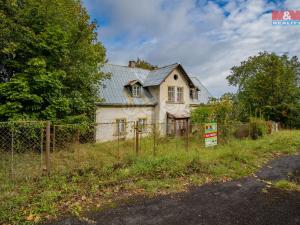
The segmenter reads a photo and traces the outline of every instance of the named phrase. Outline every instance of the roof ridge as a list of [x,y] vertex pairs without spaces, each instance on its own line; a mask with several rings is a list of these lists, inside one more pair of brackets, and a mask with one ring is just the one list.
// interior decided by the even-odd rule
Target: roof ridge
[[104,65],[116,66],[130,69],[138,69],[148,71],[152,71],[150,70],[137,67],[131,67],[124,65],[115,64],[109,63],[105,63]]
[[175,65],[179,65],[179,63],[175,63],[167,65],[166,65],[153,70],[150,71],[153,71],[158,70],[163,68]]
[[149,72],[161,69],[171,66],[175,65],[179,65],[179,63],[175,62],[177,63],[174,63],[160,67],[156,69],[152,70],[142,68],[136,67],[131,67],[124,65],[115,64],[111,63],[105,63],[104,65],[116,66],[130,69],[138,69],[142,70],[149,71]]

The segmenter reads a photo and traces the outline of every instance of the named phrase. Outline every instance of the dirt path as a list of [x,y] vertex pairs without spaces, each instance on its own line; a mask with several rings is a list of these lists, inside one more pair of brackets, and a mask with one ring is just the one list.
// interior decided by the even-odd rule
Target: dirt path
[[273,161],[264,167],[257,173],[257,177],[251,177],[245,178],[235,181],[223,183],[209,184],[200,187],[194,188],[187,192],[142,201],[138,203],[120,206],[119,208],[111,209],[101,212],[88,214],[89,221],[80,221],[74,218],[66,218],[60,221],[48,223],[50,225],[81,225],[86,224],[121,225],[180,225],[233,225],[237,224],[242,225],[300,225],[300,192],[286,192],[274,188],[270,188],[263,180],[275,181],[282,179],[288,179],[289,176],[294,176],[299,182],[300,160],[300,154],[293,156],[287,156]]

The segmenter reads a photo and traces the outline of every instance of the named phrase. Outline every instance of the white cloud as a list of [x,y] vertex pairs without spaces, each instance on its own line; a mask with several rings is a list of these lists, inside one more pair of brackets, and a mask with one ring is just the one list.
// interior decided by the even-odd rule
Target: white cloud
[[[233,0],[222,7],[212,1],[197,1],[201,7],[196,7],[196,0],[187,0],[183,1],[175,0],[94,0],[93,2],[86,0],[86,7],[95,14],[104,15],[110,19],[108,26],[99,30],[99,36],[106,46],[109,60],[113,63],[127,64],[128,60],[140,57],[158,65],[164,65],[175,62],[181,62],[188,72],[198,76],[201,80],[216,97],[225,92],[235,90],[228,86],[225,78],[229,73],[232,66],[237,65],[251,55],[256,54],[260,51],[268,51],[280,53],[288,52],[292,55],[299,54],[300,47],[297,43],[300,33],[300,27],[278,27],[272,26],[270,13],[264,13],[278,7],[275,3],[269,3],[265,0]],[[284,3],[284,7],[291,9],[300,8],[299,1],[288,0]],[[120,39],[119,43],[116,37]]]

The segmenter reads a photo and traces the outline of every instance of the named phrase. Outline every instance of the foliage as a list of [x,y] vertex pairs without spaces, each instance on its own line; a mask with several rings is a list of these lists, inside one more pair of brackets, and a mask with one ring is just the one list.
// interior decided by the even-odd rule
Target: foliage
[[0,2],[0,27],[1,31],[0,38],[0,120],[65,120],[69,122],[79,117],[84,120],[92,119],[96,100],[97,85],[104,74],[99,73],[99,67],[105,62],[105,48],[97,41],[96,24],[90,21],[89,15],[80,1],[74,0],[5,0]]
[[205,105],[200,105],[202,106],[198,106],[195,110],[192,111],[191,119],[192,123],[202,123],[213,122],[213,119],[211,115],[213,114],[213,110],[212,107]]
[[237,100],[237,111],[241,120],[247,120],[252,116],[262,116],[267,120],[271,120],[281,122],[286,125],[300,126],[299,120],[300,112],[300,91],[297,85],[299,78],[300,64],[296,56],[289,58],[286,54],[279,56],[274,53],[261,52],[257,56],[249,57],[248,60],[241,62],[240,66],[235,66],[231,69],[231,73],[227,78],[229,84],[238,87]]
[[137,59],[135,62],[135,64],[136,62],[135,67],[144,69],[149,70],[153,70],[158,68],[158,66],[154,65],[153,65],[150,63],[142,59],[138,58]]
[[[122,198],[124,192],[130,196],[134,194],[152,195],[159,193],[168,193],[185,189],[187,184],[198,185],[213,181],[224,181],[238,178],[252,174],[265,162],[279,154],[291,154],[297,152],[300,146],[299,131],[282,131],[255,141],[251,140],[234,141],[227,145],[218,146],[215,151],[207,151],[198,147],[194,148],[191,147],[189,152],[185,152],[184,143],[181,139],[174,139],[167,143],[158,145],[157,155],[153,156],[152,149],[145,140],[142,151],[139,158],[132,154],[133,146],[129,140],[122,143],[121,148],[124,155],[120,158],[117,157],[116,142],[104,143],[89,145],[72,146],[68,151],[59,151],[51,153],[52,171],[51,175],[42,177],[38,176],[30,179],[26,176],[20,176],[14,185],[6,184],[9,179],[7,174],[1,174],[3,168],[0,168],[0,189],[1,193],[0,200],[0,223],[11,224],[31,224],[63,214],[72,213],[79,216],[83,209],[89,210],[101,207],[117,198]],[[40,155],[27,157],[27,154],[20,154],[16,162],[19,166],[19,172],[31,174],[37,169],[31,167],[32,163],[40,164]],[[0,157],[1,161],[0,166],[6,166],[10,155],[4,155]],[[180,147],[176,149],[172,146],[177,141]]]
[[249,124],[250,134],[253,139],[258,139],[256,138],[261,137],[267,134],[269,128],[267,122],[264,120],[259,118],[251,117],[250,120]]
[[234,112],[233,103],[231,99],[227,97],[224,97],[219,100],[215,99],[210,101],[208,105],[202,105],[193,110],[192,113],[191,119],[193,123],[217,122],[221,124],[226,124],[231,123],[235,121],[234,116]]

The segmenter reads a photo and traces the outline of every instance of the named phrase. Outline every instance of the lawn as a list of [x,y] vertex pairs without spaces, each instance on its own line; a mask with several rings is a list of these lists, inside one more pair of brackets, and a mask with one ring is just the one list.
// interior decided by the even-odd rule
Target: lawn
[[154,140],[150,137],[142,139],[139,157],[135,154],[134,143],[130,141],[112,142],[97,144],[74,145],[63,151],[58,151],[51,154],[51,176],[40,176],[41,171],[37,167],[41,160],[41,155],[23,154],[19,156],[19,160],[15,161],[17,165],[14,176],[14,182],[10,181],[7,167],[9,156],[2,153],[1,158],[0,173],[1,177],[0,198],[0,222],[8,224],[33,224],[65,214],[73,214],[81,217],[85,210],[100,210],[104,207],[112,207],[120,201],[128,199],[133,195],[143,195],[150,196],[186,190],[191,185],[199,185],[209,182],[221,182],[239,178],[253,173],[269,160],[282,154],[292,154],[300,150],[300,131],[282,131],[257,140],[230,140],[227,144],[207,149],[202,148],[203,144],[194,139],[189,144],[187,152],[185,139],[173,139],[163,138],[156,140],[156,149],[152,148]]

